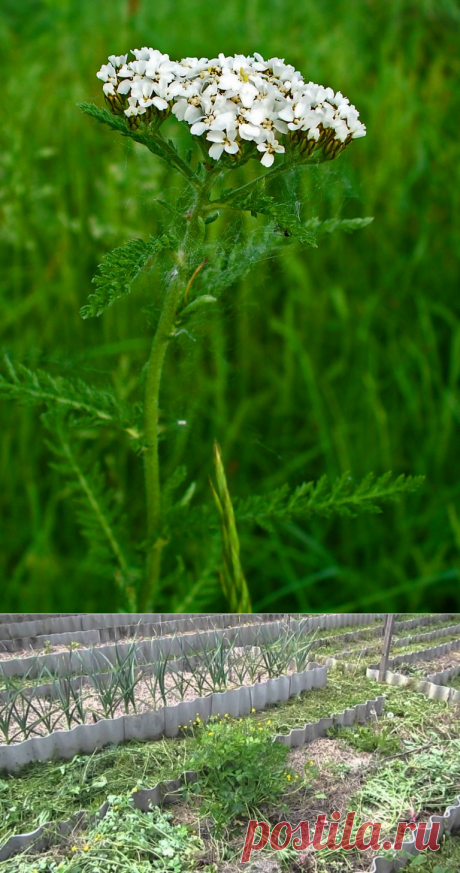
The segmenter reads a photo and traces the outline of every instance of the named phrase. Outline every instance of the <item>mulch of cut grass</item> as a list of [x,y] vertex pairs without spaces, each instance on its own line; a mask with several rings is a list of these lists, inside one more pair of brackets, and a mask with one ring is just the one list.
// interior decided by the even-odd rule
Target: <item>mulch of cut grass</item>
[[[48,821],[58,821],[81,809],[98,807],[108,794],[119,794],[137,787],[151,787],[162,779],[174,778],[186,769],[187,754],[193,743],[193,736],[181,739],[163,740],[152,743],[130,743],[116,748],[99,751],[90,757],[78,756],[70,762],[34,764],[16,776],[5,776],[0,782],[0,838],[2,842],[13,832],[27,832]],[[431,700],[428,707],[426,696],[367,680],[363,677],[342,676],[330,671],[327,687],[303,694],[286,702],[253,714],[253,721],[268,724],[272,733],[287,733],[292,729],[365,701],[383,693],[386,697],[386,710],[392,710],[405,737],[410,738],[413,724],[427,735],[430,730],[441,736],[451,731],[453,735],[460,735],[460,721],[452,720],[452,712],[446,704]]]

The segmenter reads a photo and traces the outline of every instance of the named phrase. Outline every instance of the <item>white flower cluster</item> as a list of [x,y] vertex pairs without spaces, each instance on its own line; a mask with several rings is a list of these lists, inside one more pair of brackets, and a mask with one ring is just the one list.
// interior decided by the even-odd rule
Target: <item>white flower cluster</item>
[[172,112],[181,121],[188,122],[191,133],[209,142],[209,156],[215,160],[226,154],[236,160],[259,152],[262,164],[268,168],[272,165],[276,154],[285,152],[287,145],[296,149],[305,157],[315,154],[319,159],[333,158],[353,140],[366,135],[366,128],[359,120],[359,113],[340,92],[304,80],[294,67],[277,58],[265,61],[260,54],[226,56],[222,54],[213,59],[186,58],[178,62],[172,61],[169,56],[151,48],[133,49],[134,60],[128,62],[128,55],[110,56],[108,64],[102,66],[97,75],[103,82],[104,95],[114,113],[125,116],[130,126],[135,128],[146,122],[163,119]]

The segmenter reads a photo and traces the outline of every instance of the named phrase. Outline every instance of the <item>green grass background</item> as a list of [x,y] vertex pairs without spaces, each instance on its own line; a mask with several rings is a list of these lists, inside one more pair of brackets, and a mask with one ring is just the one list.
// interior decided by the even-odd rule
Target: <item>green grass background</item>
[[[0,24],[2,119],[0,134],[0,324],[3,345],[16,361],[112,384],[127,398],[135,399],[137,380],[148,352],[149,329],[141,312],[150,291],[145,283],[97,321],[83,322],[79,315],[97,265],[107,249],[149,231],[154,199],[175,183],[156,160],[85,118],[76,107],[77,100],[103,101],[95,74],[108,55],[149,44],[175,56],[255,51],[287,58],[308,78],[343,91],[357,106],[369,132],[338,160],[306,175],[304,217],[375,216],[374,224],[355,234],[324,238],[318,250],[291,247],[276,260],[265,261],[225,294],[224,304],[191,352],[168,360],[162,413],[169,427],[164,448],[169,470],[184,462],[198,484],[198,499],[207,498],[214,437],[221,443],[232,494],[240,495],[350,470],[353,477],[390,470],[427,476],[423,490],[377,516],[282,526],[272,536],[257,530],[241,530],[242,560],[256,609],[275,610],[445,609],[457,603],[460,536],[460,471],[459,434],[460,316],[458,258],[460,238],[458,133],[460,5],[456,0],[230,0],[218,4],[199,0],[20,0],[3,0]],[[0,459],[2,538],[0,554],[1,603],[4,610],[116,610],[113,588],[92,573],[69,499],[69,488],[51,468],[38,410],[2,402]],[[109,480],[124,498],[135,526],[142,526],[143,489],[141,463],[119,439],[99,435],[97,448]],[[225,608],[214,573],[187,596],[209,547],[191,544],[185,557],[188,575],[168,579],[161,607],[171,609]],[[187,428],[174,427],[176,419],[187,419]],[[177,556],[170,552],[169,573]]]

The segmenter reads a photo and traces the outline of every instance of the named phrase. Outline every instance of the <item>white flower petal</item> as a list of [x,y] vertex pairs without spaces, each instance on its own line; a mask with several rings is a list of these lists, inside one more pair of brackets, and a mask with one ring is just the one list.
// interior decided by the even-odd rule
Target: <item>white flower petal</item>
[[174,105],[172,111],[176,118],[180,121],[184,120],[185,112],[188,106],[187,100],[183,99],[179,99]]
[[189,124],[193,135],[206,136],[212,144],[211,157],[219,158],[223,150],[230,154],[237,154],[241,140],[257,143],[264,166],[272,166],[274,155],[285,151],[276,138],[280,134],[285,136],[300,129],[309,140],[318,140],[323,129],[339,144],[366,136],[366,128],[359,119],[358,111],[341,92],[305,80],[293,66],[276,57],[266,61],[259,53],[249,56],[237,53],[228,57],[222,53],[214,58],[184,58],[177,62],[158,50],[144,46],[131,52],[134,59],[128,63],[128,55],[111,55],[96,75],[102,81],[104,94],[108,97],[121,96],[129,98],[129,106],[125,111],[127,115],[143,115],[151,105],[164,112],[170,107],[176,118]]
[[160,97],[156,96],[152,99],[151,103],[160,111],[168,109],[168,105],[167,101]]
[[283,121],[279,119],[275,119],[273,123],[274,127],[276,131],[283,134],[287,134],[289,130],[288,125]]
[[216,160],[217,160],[221,157],[223,150],[223,146],[222,144],[214,143],[209,150],[209,156]]
[[210,130],[207,135],[207,140],[211,142],[218,143],[223,143],[225,139],[225,136],[223,131],[216,131]]
[[265,153],[261,159],[261,164],[268,168],[271,167],[274,161],[274,156],[273,154],[269,152],[265,152]]
[[131,92],[132,84],[133,84],[131,80],[125,79],[118,84],[117,91],[120,95],[125,95]]
[[188,104],[184,114],[184,120],[191,124],[199,120],[202,116],[202,112],[200,107],[195,106],[192,104]]
[[259,136],[261,132],[261,128],[257,127],[254,125],[247,123],[239,125],[239,135],[244,139],[249,141],[254,140]]

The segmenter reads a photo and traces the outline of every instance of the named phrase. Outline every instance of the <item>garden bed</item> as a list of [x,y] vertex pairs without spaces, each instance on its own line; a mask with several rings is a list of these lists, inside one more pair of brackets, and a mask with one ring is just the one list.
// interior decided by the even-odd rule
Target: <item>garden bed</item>
[[[315,819],[321,812],[329,816],[336,809],[344,816],[349,807],[358,808],[361,819],[382,817],[390,835],[394,838],[393,823],[400,814],[409,813],[413,795],[417,796],[419,820],[427,820],[434,812],[443,815],[454,798],[459,760],[458,750],[460,727],[438,703],[431,701],[429,713],[421,695],[389,687],[386,709],[382,715],[372,715],[366,726],[343,729],[340,736],[313,739],[308,745],[288,751],[285,766],[287,776],[284,802],[287,806],[281,819],[269,802],[262,810],[272,826],[281,820]],[[242,815],[236,815],[223,835],[217,835],[211,820],[200,812],[201,802],[194,790],[194,782],[175,786],[174,806],[167,806],[160,820],[154,811],[141,814],[153,817],[152,824],[160,822],[172,845],[177,842],[182,853],[189,852],[190,866],[176,868],[182,870],[206,869],[211,873],[270,870],[276,872],[309,870],[309,855],[292,852],[280,860],[278,853],[264,851],[253,855],[251,866],[239,864],[246,829],[237,823]],[[92,768],[91,783],[106,783],[99,793],[111,793],[110,804],[93,811],[90,819],[82,818],[67,837],[64,830],[58,843],[47,849],[42,845],[39,856],[23,856],[21,873],[30,873],[40,857],[43,871],[52,871],[51,864],[73,865],[94,863],[102,844],[109,853],[108,838],[116,821],[118,834],[111,852],[120,852],[117,869],[124,873],[128,858],[133,850],[131,829],[135,820],[140,833],[144,819],[137,819],[135,809],[142,806],[149,793],[140,789],[133,794],[134,808],[129,802],[132,784],[128,793],[117,795],[117,784],[113,778],[120,770],[97,770],[97,755],[86,762],[86,771]],[[365,853],[315,852],[310,859],[318,872],[358,873],[372,869],[378,873],[392,873],[394,864],[370,851]],[[183,750],[175,765],[193,758],[198,737],[196,733],[187,738],[144,745],[141,750],[175,747]],[[277,726],[287,704],[279,704],[266,712],[253,714],[248,721],[253,726],[253,736],[258,736],[260,720],[265,721],[265,732],[270,729],[269,720]],[[399,749],[426,745],[428,737],[434,750],[441,750],[434,759],[423,750],[400,758]],[[339,676],[333,692],[350,696],[350,680]],[[9,873],[19,873],[19,858],[12,857],[0,867]],[[56,768],[54,799],[60,791],[59,780],[64,778],[57,765],[45,764],[45,768]],[[457,848],[444,840],[442,852],[449,859]],[[445,773],[441,783],[432,779],[434,760],[440,773]],[[391,784],[391,794],[385,793],[385,808],[377,789]],[[98,753],[103,756],[119,757],[121,749]],[[64,770],[74,774],[75,763],[64,764]],[[78,787],[79,781],[71,778],[67,785]],[[28,777],[24,774],[18,777],[26,787]],[[361,679],[366,688],[379,686]],[[288,708],[295,708],[301,701],[288,703]],[[306,695],[305,704],[311,706],[311,695]],[[118,837],[123,844],[123,850],[115,844]],[[132,769],[132,765],[127,767],[127,780]],[[413,773],[415,759],[419,761]],[[326,694],[326,689],[315,694]]]
[[[50,645],[52,651],[42,653],[38,650],[35,656],[20,657],[21,652],[28,653],[23,644],[24,637],[3,642],[5,649],[0,676],[25,676],[32,678],[38,675],[43,667],[60,675],[66,674],[78,668],[80,658],[85,658],[85,653],[97,648],[107,657],[114,657],[115,650],[113,643],[126,646],[134,637],[143,651],[150,642],[152,660],[158,652],[174,652],[178,655],[184,653],[178,639],[182,637],[187,644],[186,651],[197,650],[216,638],[239,639],[241,645],[253,645],[261,634],[277,636],[288,630],[299,631],[307,634],[313,632],[319,633],[324,631],[329,635],[335,631],[342,633],[344,627],[358,628],[369,625],[375,628],[382,617],[377,614],[334,614],[295,618],[285,614],[263,615],[233,615],[196,617],[191,616],[178,622],[171,621],[151,624],[144,622],[117,624],[114,617],[106,616],[107,627],[86,630],[81,633],[80,643],[73,633],[67,633],[65,639],[51,638],[40,635],[31,641]],[[18,651],[6,651],[9,644]],[[113,644],[106,645],[107,633]],[[197,631],[196,624],[203,624],[203,629]]]
[[[356,807],[360,817],[382,818],[384,835],[394,836],[395,816],[407,813],[413,795],[422,797],[416,811],[419,822],[438,814],[447,833],[460,827],[460,813],[455,792],[460,756],[460,724],[454,708],[420,694],[410,678],[408,687],[383,686],[360,672],[363,648],[351,650],[353,675],[332,671],[325,686],[327,667],[306,661],[327,646],[340,647],[350,639],[375,642],[370,651],[379,650],[381,631],[373,616],[336,618],[326,640],[309,618],[308,631],[300,620],[264,622],[257,629],[268,636],[257,645],[236,645],[254,639],[254,624],[199,635],[214,645],[192,646],[187,632],[166,641],[168,656],[140,665],[137,659],[147,644],[134,639],[130,644],[94,648],[93,661],[83,649],[86,672],[50,675],[50,681],[40,686],[29,678],[8,679],[1,697],[4,707],[15,688],[23,700],[53,710],[63,689],[73,687],[85,710],[83,722],[62,731],[62,713],[47,736],[36,735],[0,749],[0,763],[12,770],[0,783],[3,822],[0,833],[0,872],[31,873],[39,860],[39,870],[90,873],[102,846],[104,864],[117,851],[115,869],[128,873],[127,863],[152,864],[157,850],[150,841],[164,838],[176,858],[174,846],[181,846],[175,870],[203,870],[218,873],[247,869],[239,863],[251,801],[252,787],[269,779],[258,810],[273,825],[280,821],[280,804],[286,804],[283,820],[295,821]],[[265,850],[252,858],[254,871],[322,871],[392,873],[400,862],[371,851],[297,853],[292,849],[283,855]],[[446,615],[399,621],[398,631],[415,630],[413,636],[396,638],[391,665],[419,659],[427,665],[437,667],[436,657],[455,659],[459,641],[445,634],[456,627]],[[228,807],[228,797],[239,798],[239,787],[218,801],[220,788],[240,772],[245,786],[245,767],[253,774],[242,794],[240,810]],[[437,640],[438,646],[419,652],[420,638]],[[272,746],[286,751],[273,753],[283,771],[269,765]],[[187,639],[188,654],[179,657],[178,639]],[[222,770],[235,742],[233,768]],[[116,828],[125,834],[120,844],[110,836]],[[17,853],[33,846],[34,854],[21,857]],[[101,672],[105,650],[112,653]],[[429,623],[428,634],[416,632]],[[425,774],[431,778],[425,791]],[[75,660],[75,651],[64,655]]]
[[[391,648],[394,655],[390,663],[396,666],[405,662],[412,662],[418,659],[430,658],[433,652],[440,655],[455,652],[460,646],[460,627],[455,626],[455,631],[445,636],[442,630],[440,634],[435,632],[423,636],[415,635],[412,642],[410,637],[403,640],[404,646],[397,642]],[[379,654],[379,647],[371,646],[326,654],[322,651],[316,653],[317,659],[329,666],[341,666],[345,669],[353,671],[371,669],[377,670],[375,662]],[[421,643],[435,640],[439,643],[436,647],[421,648]]]

